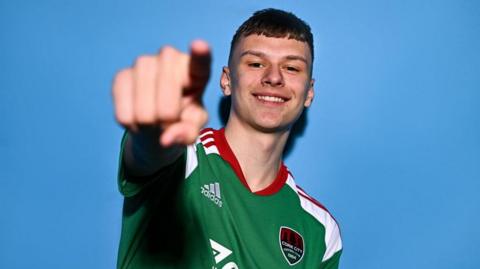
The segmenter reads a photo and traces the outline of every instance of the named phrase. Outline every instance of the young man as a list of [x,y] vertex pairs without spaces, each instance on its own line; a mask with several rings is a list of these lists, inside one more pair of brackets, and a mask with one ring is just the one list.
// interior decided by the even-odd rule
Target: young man
[[296,185],[292,176],[282,162],[282,153],[293,125],[305,108],[311,105],[314,96],[312,75],[313,57],[313,37],[307,24],[291,13],[273,9],[265,9],[257,12],[240,26],[232,40],[228,66],[223,68],[220,84],[224,94],[231,97],[230,115],[225,128],[220,130],[201,129],[208,117],[202,106],[201,96],[209,78],[210,56],[208,45],[202,41],[193,41],[189,56],[166,46],[156,55],[139,57],[133,67],[119,72],[114,80],[113,93],[117,120],[129,130],[123,139],[119,179],[120,192],[125,196],[122,233],[117,268],[337,268],[342,248],[338,225],[328,211]]

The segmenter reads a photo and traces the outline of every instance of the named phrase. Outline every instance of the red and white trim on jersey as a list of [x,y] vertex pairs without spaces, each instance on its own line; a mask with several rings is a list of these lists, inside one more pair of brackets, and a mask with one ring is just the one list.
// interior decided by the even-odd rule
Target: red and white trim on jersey
[[206,154],[215,154],[220,155],[220,154],[216,145],[214,137],[214,130],[210,128],[205,128],[207,129],[202,130],[197,140],[198,141],[203,144]]
[[[218,148],[220,155],[223,159],[229,163],[232,168],[243,185],[251,192],[252,192],[246,180],[240,165],[237,159],[229,145],[226,139],[225,135],[225,131],[222,127],[222,129],[213,132],[214,141]],[[270,185],[264,189],[253,193],[259,195],[271,195],[276,193],[284,186],[287,179],[288,174],[288,170],[282,162],[276,177]]]
[[[196,145],[201,143],[207,155],[210,154],[216,154],[221,156],[225,161],[229,163],[235,173],[243,185],[250,191],[251,191],[248,185],[239,163],[228,143],[225,137],[224,129],[216,130],[210,128],[206,128],[201,131],[199,136],[194,144],[187,147],[187,157],[186,178],[188,177],[198,164],[196,153]],[[281,166],[274,181],[269,186],[262,190],[253,193],[257,195],[271,195],[276,193],[284,186],[288,176],[288,171],[286,167],[282,162]]]
[[189,177],[194,170],[198,165],[198,161],[196,151],[196,143],[188,146],[187,145],[186,153],[187,157],[186,160],[185,179]]
[[186,169],[185,178],[188,178],[193,171],[198,165],[198,161],[196,153],[196,144],[202,144],[206,154],[215,154],[220,155],[217,147],[215,144],[214,137],[213,135],[215,130],[210,128],[206,128],[201,131],[194,144],[187,146],[187,154]]
[[325,240],[326,250],[324,255],[322,259],[322,263],[332,257],[335,253],[342,249],[342,244],[340,236],[340,232],[339,227],[336,221],[327,209],[319,202],[307,194],[306,194],[304,190],[297,185],[296,184],[290,173],[287,180],[287,185],[291,187],[298,195],[302,207],[305,211],[311,215],[325,227]]

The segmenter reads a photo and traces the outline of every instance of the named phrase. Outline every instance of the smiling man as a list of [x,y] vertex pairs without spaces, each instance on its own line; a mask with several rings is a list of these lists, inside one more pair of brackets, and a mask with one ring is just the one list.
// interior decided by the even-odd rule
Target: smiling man
[[223,68],[220,84],[225,96],[231,96],[231,107],[228,122],[222,130],[202,129],[208,118],[200,100],[210,74],[210,54],[208,45],[203,41],[192,41],[190,54],[184,54],[171,47],[165,47],[156,55],[140,56],[133,67],[120,71],[114,80],[113,93],[117,121],[128,129],[123,139],[119,176],[119,187],[124,197],[123,223],[117,268],[338,268],[342,246],[338,224],[326,209],[297,186],[291,174],[282,162],[282,155],[292,127],[305,108],[311,105],[314,95],[312,74],[313,58],[313,37],[307,24],[291,13],[273,9],[265,9],[257,12],[240,26],[232,40],[228,66]]

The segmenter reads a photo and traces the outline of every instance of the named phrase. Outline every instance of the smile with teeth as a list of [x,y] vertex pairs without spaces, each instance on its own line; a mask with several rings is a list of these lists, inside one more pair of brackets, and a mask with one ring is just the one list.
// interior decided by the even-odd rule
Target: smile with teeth
[[271,96],[267,96],[257,95],[256,98],[257,98],[264,101],[278,103],[282,103],[286,101],[285,99],[279,97]]

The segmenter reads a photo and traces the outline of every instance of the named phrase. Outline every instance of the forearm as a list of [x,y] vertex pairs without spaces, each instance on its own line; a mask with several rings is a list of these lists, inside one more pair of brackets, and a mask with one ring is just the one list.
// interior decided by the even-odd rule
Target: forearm
[[159,140],[162,130],[159,128],[146,127],[148,128],[142,128],[140,131],[134,132],[129,131],[126,136],[124,145],[123,160],[126,171],[132,176],[138,177],[151,175],[173,162],[182,154],[184,146],[179,145],[175,145],[167,147],[163,147],[160,143]]

